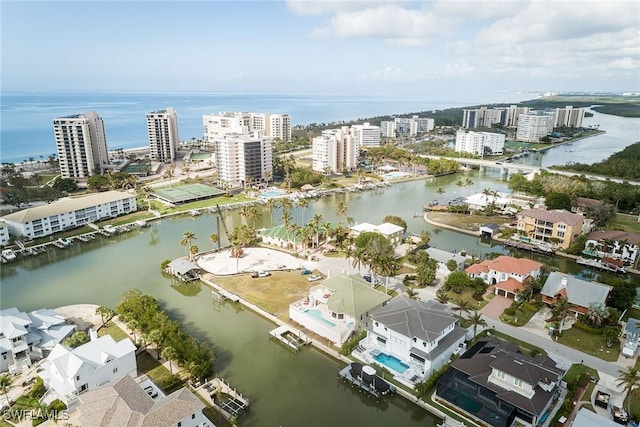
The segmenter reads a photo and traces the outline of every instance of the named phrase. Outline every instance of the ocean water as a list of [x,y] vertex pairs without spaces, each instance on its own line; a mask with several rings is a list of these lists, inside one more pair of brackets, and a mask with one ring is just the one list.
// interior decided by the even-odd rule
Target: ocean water
[[521,93],[497,93],[485,99],[465,99],[440,101],[421,98],[409,99],[402,97],[394,98],[370,96],[361,96],[289,94],[144,94],[119,93],[3,93],[0,107],[0,161],[17,163],[32,157],[36,160],[45,159],[56,151],[52,125],[53,118],[95,110],[104,120],[109,150],[135,148],[148,145],[146,125],[146,113],[173,106],[177,113],[180,140],[186,140],[203,137],[202,115],[224,111],[268,112],[290,114],[294,125],[355,120],[378,115],[395,114],[399,115],[414,112],[496,102],[517,102],[534,96]]

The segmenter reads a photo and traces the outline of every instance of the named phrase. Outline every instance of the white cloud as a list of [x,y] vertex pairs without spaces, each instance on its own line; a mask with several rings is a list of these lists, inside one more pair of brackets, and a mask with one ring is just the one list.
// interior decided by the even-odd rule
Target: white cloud
[[375,70],[369,73],[361,73],[358,80],[365,81],[384,81],[407,82],[412,82],[424,80],[426,78],[426,74],[422,71],[418,71],[408,70],[401,67],[393,67],[389,66],[382,69]]
[[348,1],[342,0],[288,0],[287,5],[288,9],[295,14],[300,15],[329,15],[340,12],[349,11],[354,11],[378,7],[387,4],[396,4],[400,3],[399,1],[353,0]]

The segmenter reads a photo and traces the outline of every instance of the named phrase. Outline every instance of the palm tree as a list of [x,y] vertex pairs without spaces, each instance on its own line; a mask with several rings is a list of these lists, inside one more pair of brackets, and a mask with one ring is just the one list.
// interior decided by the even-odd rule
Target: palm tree
[[277,208],[278,204],[277,200],[272,198],[269,198],[265,206],[270,215],[270,226],[273,226],[273,210]]
[[447,304],[449,302],[450,298],[444,288],[441,288],[436,291],[436,299],[439,303],[443,304]]
[[256,220],[260,219],[262,215],[261,211],[254,205],[252,205],[248,210],[246,217],[247,220],[251,220],[253,224],[253,228],[255,231],[256,225]]
[[619,370],[620,374],[617,379],[616,382],[618,386],[622,386],[626,392],[627,408],[627,413],[631,414],[630,413],[630,409],[631,393],[640,386],[640,369],[633,367],[628,367],[626,371]]
[[163,358],[169,362],[170,372],[171,375],[173,375],[172,368],[172,361],[177,359],[179,356],[177,352],[173,347],[169,346],[166,346],[162,351],[162,358]]
[[459,309],[459,316],[462,317],[462,311],[467,312],[469,312],[470,306],[470,305],[469,301],[461,298],[453,301],[455,306],[458,311]]
[[210,242],[215,245],[217,242],[219,247],[219,241],[220,243],[219,235],[216,233],[212,233],[209,237]]
[[105,318],[106,316],[108,322],[115,314],[115,312],[109,308],[105,306],[101,305],[101,306],[97,307],[95,313],[100,315],[101,316],[102,324],[106,323],[105,322]]
[[348,214],[348,206],[346,201],[345,200],[341,200],[336,204],[334,209],[337,216],[340,217],[346,217]]
[[458,191],[461,195],[460,191],[461,187],[463,187],[465,184],[461,177],[456,181],[455,185],[458,187]]
[[0,390],[4,395],[7,402],[7,405],[11,405],[11,404],[8,397],[8,393],[9,389],[13,386],[13,378],[8,374],[2,374],[4,375],[0,375]]
[[418,292],[412,287],[410,286],[406,288],[405,291],[410,299],[416,299],[418,295]]
[[297,201],[298,208],[299,206],[302,210],[302,222],[304,225],[305,221],[304,219],[305,211],[309,205],[309,200],[305,198],[303,198]]
[[162,345],[164,341],[164,335],[161,329],[153,329],[146,334],[146,341],[156,343],[156,348],[157,358],[160,359],[161,355]]
[[322,219],[323,219],[321,214],[315,214],[308,224],[315,233],[315,247],[317,248],[319,245],[319,236],[320,230],[322,223]]
[[474,311],[473,314],[468,317],[468,320],[473,327],[474,329],[474,338],[476,337],[477,333],[477,327],[480,326],[487,326],[487,324],[486,320],[482,318],[482,314],[477,311]]
[[466,177],[465,180],[465,186],[468,187],[472,186],[475,183],[468,177]]
[[559,296],[556,303],[555,307],[552,309],[552,313],[559,325],[558,334],[562,331],[564,324],[564,320],[568,317],[569,313],[570,305],[567,299],[561,296]]
[[283,210],[281,218],[282,223],[285,228],[287,237],[287,245],[289,244],[290,240],[289,229],[290,231],[290,225],[292,221],[292,216],[289,210]]
[[187,256],[189,256],[191,252],[191,244],[196,238],[194,233],[190,231],[185,231],[180,242],[180,245],[185,247]]
[[441,196],[446,193],[446,190],[442,187],[438,187],[436,191],[436,193],[440,196]]
[[248,205],[242,205],[240,209],[240,215],[244,218],[245,224],[249,225],[248,224],[248,219],[250,208],[250,206]]

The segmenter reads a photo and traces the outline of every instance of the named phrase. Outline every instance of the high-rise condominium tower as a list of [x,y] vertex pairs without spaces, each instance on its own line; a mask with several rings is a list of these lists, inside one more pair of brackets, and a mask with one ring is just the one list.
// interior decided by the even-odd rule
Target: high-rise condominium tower
[[169,162],[175,160],[179,145],[177,115],[173,108],[166,108],[168,109],[154,111],[147,114],[147,125],[150,147],[150,157],[152,161]]

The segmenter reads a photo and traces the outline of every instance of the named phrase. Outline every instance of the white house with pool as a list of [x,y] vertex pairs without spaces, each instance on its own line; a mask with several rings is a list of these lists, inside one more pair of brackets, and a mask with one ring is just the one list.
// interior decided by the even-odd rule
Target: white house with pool
[[414,300],[404,297],[398,297],[372,312],[367,327],[367,335],[353,352],[354,356],[366,363],[379,365],[387,369],[393,374],[395,379],[411,387],[416,383],[422,381],[448,362],[452,355],[464,350],[466,330],[457,324],[458,320],[446,311],[446,306],[433,300],[425,302]]
[[308,296],[288,306],[290,319],[319,335],[328,339],[339,346],[347,340],[353,332],[365,327],[370,313],[374,310],[386,304],[391,297],[385,293],[372,288],[370,284],[359,275],[340,274],[326,279],[320,284],[310,288]]

